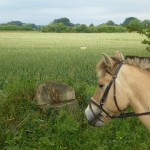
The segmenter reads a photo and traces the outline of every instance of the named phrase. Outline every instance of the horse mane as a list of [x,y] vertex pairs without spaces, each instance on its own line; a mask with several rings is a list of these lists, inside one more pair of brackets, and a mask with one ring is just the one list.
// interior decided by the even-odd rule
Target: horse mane
[[[132,56],[125,56],[125,64],[133,65],[138,67],[142,69],[150,71],[150,57],[146,57]],[[97,71],[101,70],[103,74],[105,72],[107,67],[103,60],[102,60],[98,62],[96,66],[96,71]],[[111,59],[113,59],[116,65],[117,64],[120,62],[118,58],[116,57],[111,57]]]
[[125,56],[125,63],[127,64],[136,66],[142,69],[150,71],[150,57],[146,57],[132,56]]

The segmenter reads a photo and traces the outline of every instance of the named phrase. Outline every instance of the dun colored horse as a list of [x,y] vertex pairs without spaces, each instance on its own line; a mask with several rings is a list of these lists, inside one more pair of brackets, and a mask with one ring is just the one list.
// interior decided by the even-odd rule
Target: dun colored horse
[[[111,119],[116,118],[122,118],[134,116],[138,116],[141,122],[150,130],[150,58],[148,57],[126,56],[124,60],[122,53],[116,52],[113,57],[108,56],[107,54],[103,54],[103,59],[98,62],[96,69],[98,77],[98,86],[85,111],[86,117],[91,125],[96,126],[102,126]],[[129,113],[125,111],[128,106],[132,108],[133,112],[129,112]]]

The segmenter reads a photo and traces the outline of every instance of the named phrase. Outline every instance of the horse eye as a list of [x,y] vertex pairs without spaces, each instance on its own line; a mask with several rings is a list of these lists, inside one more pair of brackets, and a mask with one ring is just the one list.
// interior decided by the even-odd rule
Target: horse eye
[[101,89],[104,85],[100,83],[99,84],[98,82],[98,85]]

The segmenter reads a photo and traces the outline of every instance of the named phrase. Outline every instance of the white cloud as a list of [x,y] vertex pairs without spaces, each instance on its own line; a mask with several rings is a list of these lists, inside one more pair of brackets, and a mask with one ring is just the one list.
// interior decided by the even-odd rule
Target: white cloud
[[65,0],[14,0],[1,0],[0,3],[0,13],[1,15],[0,22],[5,22],[13,20],[19,20],[27,22],[34,22],[38,24],[47,24],[53,20],[53,19],[63,17],[67,17],[74,23],[82,23],[91,24],[89,23],[99,24],[105,22],[109,20],[113,20],[117,23],[119,23],[123,21],[126,17],[134,16],[140,19],[150,19],[150,11],[149,7],[150,5],[150,1],[148,0],[110,0],[77,0],[75,1]]

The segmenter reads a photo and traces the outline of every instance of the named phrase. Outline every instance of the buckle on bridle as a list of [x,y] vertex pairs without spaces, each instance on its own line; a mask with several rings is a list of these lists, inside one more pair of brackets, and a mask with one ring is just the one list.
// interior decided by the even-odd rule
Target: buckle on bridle
[[100,105],[104,105],[104,102],[100,102]]
[[116,79],[117,77],[117,75],[113,75],[113,79]]

